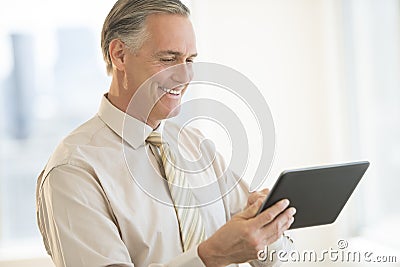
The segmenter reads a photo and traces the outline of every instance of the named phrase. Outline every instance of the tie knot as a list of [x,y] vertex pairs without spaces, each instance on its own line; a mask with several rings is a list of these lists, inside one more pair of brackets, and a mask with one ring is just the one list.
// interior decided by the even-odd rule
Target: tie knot
[[162,140],[161,134],[157,132],[154,132],[154,131],[147,137],[146,142],[158,147],[160,147],[164,142]]

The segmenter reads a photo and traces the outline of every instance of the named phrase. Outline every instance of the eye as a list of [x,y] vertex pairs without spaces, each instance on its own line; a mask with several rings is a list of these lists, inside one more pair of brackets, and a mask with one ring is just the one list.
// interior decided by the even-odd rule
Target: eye
[[192,58],[190,58],[185,61],[188,63],[193,63],[194,61],[194,59]]
[[165,62],[171,62],[175,61],[175,58],[161,58],[160,61]]

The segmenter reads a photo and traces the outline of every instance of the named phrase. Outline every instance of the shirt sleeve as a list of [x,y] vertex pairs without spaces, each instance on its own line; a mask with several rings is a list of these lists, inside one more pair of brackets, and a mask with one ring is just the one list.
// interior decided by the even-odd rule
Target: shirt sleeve
[[198,245],[194,247],[183,253],[166,264],[152,264],[148,267],[184,267],[188,266],[195,267],[206,267],[202,261],[198,254]]
[[[80,167],[69,165],[63,165],[55,168],[46,176],[37,191],[37,217],[40,230],[47,250],[57,267],[102,266],[134,267],[129,252],[120,236],[118,227],[111,208],[108,203],[107,198],[100,184],[92,173]],[[197,253],[197,246],[176,257],[166,264],[153,263],[149,266],[172,266],[177,267],[184,266],[205,267]]]
[[45,177],[38,192],[38,222],[46,247],[56,266],[104,266],[115,264],[122,266],[133,266],[130,260],[129,254],[119,235],[117,227],[103,191],[100,185],[90,173],[82,168],[70,165],[61,165],[51,170],[47,177]]

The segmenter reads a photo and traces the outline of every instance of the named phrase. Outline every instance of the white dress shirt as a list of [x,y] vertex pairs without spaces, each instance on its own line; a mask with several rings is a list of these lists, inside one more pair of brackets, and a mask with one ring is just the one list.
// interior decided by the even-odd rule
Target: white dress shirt
[[[57,148],[38,179],[37,190],[37,216],[39,228],[47,251],[57,266],[205,266],[197,254],[197,246],[185,252],[182,251],[178,222],[166,182],[162,177],[163,171],[157,158],[145,140],[154,129],[115,108],[104,95],[98,114],[75,130],[64,139]],[[204,147],[203,155],[199,155],[200,144],[204,138],[197,129],[186,127],[179,137],[179,149],[186,157],[196,160],[201,156],[202,160],[211,164],[200,172],[194,172],[188,176],[190,185],[198,188],[194,195],[201,204],[200,213],[203,218],[206,233],[208,237],[229,220],[231,216],[244,208],[249,194],[247,185],[229,170],[219,155],[213,155],[212,148]],[[174,123],[158,128],[172,145],[179,129]],[[291,243],[285,236],[272,245],[271,249],[291,249]],[[275,263],[254,261],[251,265],[270,266]]]

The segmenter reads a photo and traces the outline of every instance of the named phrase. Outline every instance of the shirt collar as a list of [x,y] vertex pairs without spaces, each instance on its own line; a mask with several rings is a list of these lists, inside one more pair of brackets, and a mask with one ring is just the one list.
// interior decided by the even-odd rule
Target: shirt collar
[[[145,145],[145,141],[150,134],[153,130],[150,126],[141,121],[131,116],[115,107],[108,99],[106,93],[102,98],[99,110],[98,115],[103,122],[124,140],[130,144],[134,149],[136,149],[143,145]],[[164,121],[161,121],[160,125],[154,130],[162,134],[164,127]]]
[[156,129],[152,130],[161,134],[162,134],[164,130],[165,122],[166,121],[162,120]]

